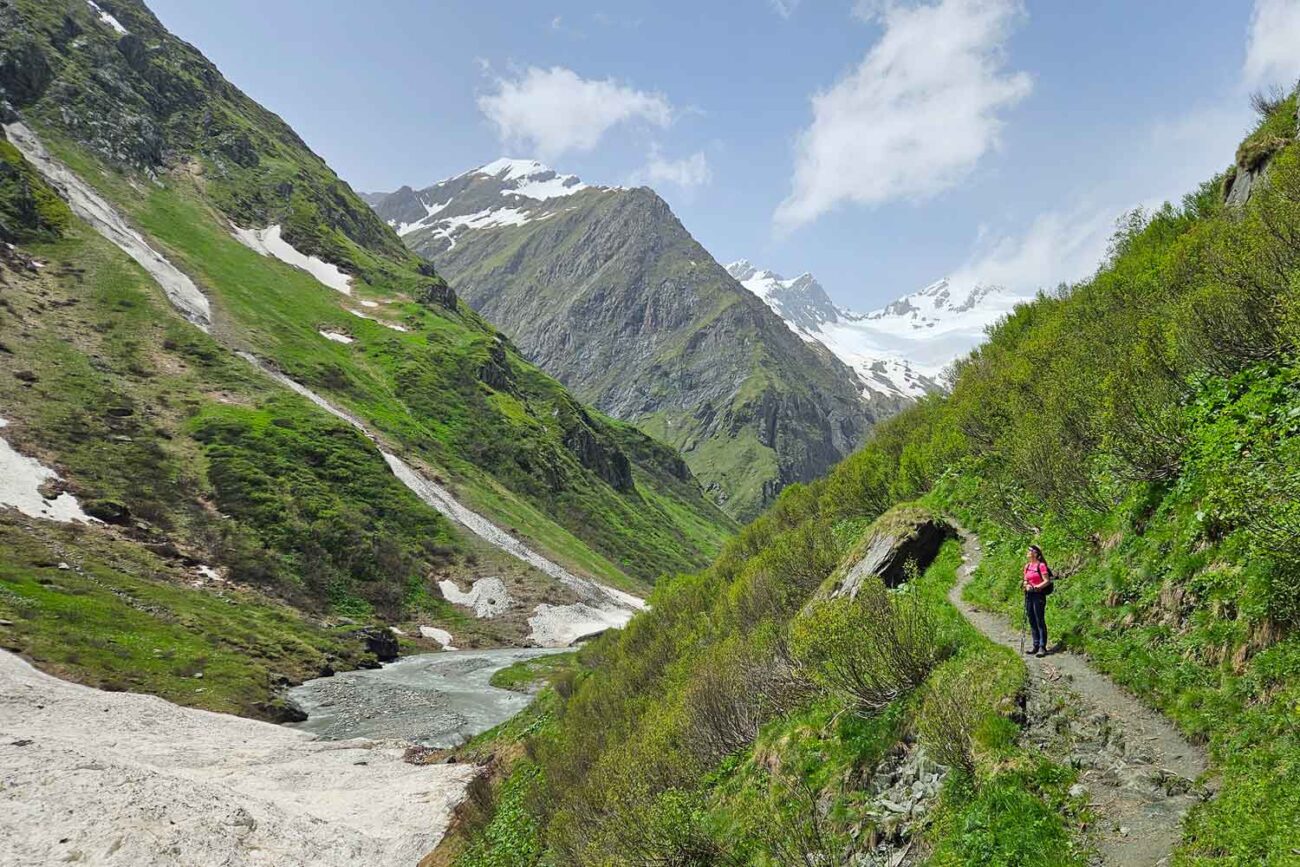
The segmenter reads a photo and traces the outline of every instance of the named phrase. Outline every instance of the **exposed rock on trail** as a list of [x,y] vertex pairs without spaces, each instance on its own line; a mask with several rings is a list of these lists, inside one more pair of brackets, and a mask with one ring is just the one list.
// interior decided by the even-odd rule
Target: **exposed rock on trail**
[[414,864],[439,841],[474,769],[467,765],[412,766],[401,759],[407,745],[361,740],[326,742],[281,726],[177,706],[153,696],[105,692],[61,681],[37,671],[12,654],[0,653],[0,864],[31,865],[71,862],[149,867],[167,865],[363,865]]
[[[1141,867],[1167,864],[1180,835],[1180,822],[1189,809],[1209,793],[1195,782],[1208,769],[1204,750],[1187,742],[1169,721],[1122,690],[1075,653],[1057,652],[1044,659],[1026,657],[1029,674],[1024,740],[1080,770],[1080,790],[1071,794],[1085,795],[1100,818],[1095,838],[1102,864]],[[964,561],[948,599],[976,628],[997,643],[1019,651],[1021,643],[1016,629],[994,614],[977,609],[961,597],[982,557],[977,537],[962,530]]]

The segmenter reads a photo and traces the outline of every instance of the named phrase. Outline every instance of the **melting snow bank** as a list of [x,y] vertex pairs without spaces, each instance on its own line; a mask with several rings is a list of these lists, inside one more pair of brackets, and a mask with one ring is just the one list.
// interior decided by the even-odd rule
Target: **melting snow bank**
[[210,303],[191,279],[150,246],[140,234],[130,227],[122,216],[77,175],[48,153],[37,135],[24,124],[16,123],[3,126],[7,138],[61,195],[75,213],[144,268],[159,284],[169,300],[186,319],[207,332],[211,324]]
[[[381,448],[381,453],[396,477],[426,503],[496,547],[557,580],[576,593],[582,601],[580,611],[575,610],[578,606],[557,606],[538,605],[534,616],[541,618],[542,628],[534,627],[529,639],[542,646],[566,646],[572,639],[561,644],[556,636],[574,633],[574,638],[592,634],[604,628],[623,626],[636,611],[646,608],[643,599],[575,575],[534,551],[487,519],[461,504],[448,490],[419,473],[401,459]],[[261,363],[255,356],[240,352],[240,356],[256,366],[271,378],[361,431],[373,441],[378,441],[362,421],[333,405],[301,384]],[[565,617],[572,623],[569,627],[562,629],[552,624]],[[605,625],[598,628],[586,628],[597,620]],[[567,615],[550,613],[556,611],[569,611]]]
[[263,229],[246,229],[234,227],[234,237],[250,248],[264,256],[275,258],[287,264],[309,273],[325,286],[347,295],[351,294],[351,277],[334,265],[319,258],[302,253],[282,238],[281,225],[273,225]]
[[[4,438],[0,436],[0,507],[12,507],[29,516],[68,523],[74,521],[89,523],[96,520],[83,512],[76,498],[66,491],[53,498],[46,498],[41,493],[41,489],[46,483],[59,480],[58,474],[33,458],[25,456],[14,450]],[[8,422],[0,417],[0,428],[7,426]]]
[[606,607],[597,608],[583,603],[562,606],[539,604],[528,621],[531,628],[530,639],[543,647],[566,647],[583,638],[587,638],[612,628],[622,628],[633,615],[631,611]]
[[318,333],[323,337],[331,341],[344,344],[350,344],[354,342],[354,338],[348,335],[335,331],[319,330]]
[[489,577],[474,582],[468,592],[461,591],[456,581],[444,580],[439,582],[439,587],[445,599],[454,604],[472,608],[476,617],[490,619],[507,610],[514,602],[501,578]]
[[453,651],[457,649],[452,646],[453,637],[450,632],[439,628],[427,626],[419,626],[419,632],[421,637],[438,642],[442,646],[444,650]]
[[402,761],[403,746],[362,740],[327,742],[281,726],[177,706],[153,696],[103,692],[45,676],[12,654],[0,651],[0,864],[44,864],[71,861],[129,864],[144,867],[181,864],[298,865],[414,864],[438,843],[474,769],[468,765],[411,765]]

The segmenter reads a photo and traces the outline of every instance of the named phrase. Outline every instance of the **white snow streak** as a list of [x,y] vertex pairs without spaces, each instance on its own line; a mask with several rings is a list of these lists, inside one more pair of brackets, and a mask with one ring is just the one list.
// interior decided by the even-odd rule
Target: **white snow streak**
[[349,312],[356,316],[382,325],[392,330],[400,332],[408,332],[409,330],[404,326],[386,321],[354,309],[348,308]]
[[100,20],[114,30],[120,35],[127,35],[129,32],[116,18],[104,10],[93,0],[87,0],[88,5],[98,16]]
[[[581,618],[568,614],[569,621],[580,620],[584,626],[597,622],[605,624],[602,628],[623,625],[637,611],[645,608],[644,600],[589,579],[577,576],[536,552],[482,516],[461,504],[447,489],[419,473],[400,458],[380,448],[380,452],[397,478],[426,503],[499,549],[555,579],[576,593],[586,603]],[[361,421],[285,375],[267,367],[252,355],[240,352],[240,356],[261,369],[271,378],[306,398],[321,408],[352,425],[377,443],[377,439]],[[552,642],[552,636],[568,633],[553,624],[566,616],[547,614],[554,606],[539,605],[535,611],[543,618],[543,629],[533,631],[542,637],[534,640],[542,646],[564,646]],[[597,630],[591,629],[578,633],[575,637]],[[566,611],[574,606],[562,606]]]
[[233,235],[244,244],[264,256],[272,257],[309,273],[325,286],[347,295],[351,294],[351,277],[334,265],[314,256],[305,255],[283,239],[281,226],[277,224],[263,229],[245,229],[235,226]]
[[160,286],[169,300],[186,319],[206,332],[212,323],[209,302],[191,279],[150,246],[141,235],[129,226],[125,220],[113,207],[72,171],[48,154],[38,136],[23,123],[15,123],[3,127],[8,139],[53,187],[57,189],[75,213],[144,268]]
[[331,341],[343,344],[350,344],[354,342],[354,338],[348,335],[338,332],[333,331],[319,330],[318,333],[322,336]]

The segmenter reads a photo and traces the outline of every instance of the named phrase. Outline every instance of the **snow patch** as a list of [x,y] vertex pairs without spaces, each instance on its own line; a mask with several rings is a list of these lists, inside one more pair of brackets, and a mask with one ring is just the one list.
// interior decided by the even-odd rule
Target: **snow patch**
[[287,264],[309,273],[325,286],[347,295],[351,294],[351,277],[336,266],[317,257],[307,255],[298,250],[282,237],[282,228],[279,224],[262,229],[245,229],[235,226],[233,234],[240,242],[264,256],[275,258]]
[[420,637],[438,642],[442,646],[444,650],[457,650],[451,644],[453,639],[451,633],[445,630],[439,628],[421,625],[419,628]]
[[356,316],[382,325],[392,330],[405,333],[409,330],[402,325],[388,322],[354,309],[349,309],[349,312]]
[[451,231],[460,228],[480,229],[489,227],[520,226],[529,222],[533,219],[545,218],[530,214],[516,208],[503,208],[501,209],[486,209],[470,215],[449,217],[439,221],[439,225],[445,227]]
[[354,338],[340,332],[333,331],[319,330],[318,333],[325,338],[334,342],[345,344],[350,344],[354,342]]
[[305,863],[329,867],[369,864],[415,864],[437,845],[476,770],[471,763],[416,766],[403,761],[405,745],[364,740],[326,741],[284,726],[179,706],[150,695],[94,690],[43,674],[9,652],[0,652],[0,732],[4,732],[4,786],[0,790],[0,859],[7,864],[42,864],[76,860],[150,867],[181,864],[255,865]]
[[445,599],[454,604],[472,608],[476,617],[490,619],[505,611],[512,605],[513,601],[504,582],[499,577],[487,577],[474,582],[468,592],[462,592],[455,581],[445,580],[439,582],[439,587]]
[[[42,486],[61,479],[58,474],[35,459],[18,453],[4,438],[0,436],[0,507],[11,507],[28,516],[65,523],[75,522],[88,523],[99,523],[95,519],[84,513],[75,497],[70,493],[62,492],[52,499],[44,497],[41,493]],[[0,429],[8,425],[8,421],[0,417]]]
[[143,267],[160,286],[168,299],[187,320],[206,332],[212,323],[209,302],[192,280],[148,244],[113,207],[72,171],[48,154],[38,136],[24,124],[16,123],[2,126],[7,138],[56,190],[68,203],[74,213]]
[[543,603],[536,606],[533,616],[527,620],[531,628],[529,640],[541,647],[566,647],[578,640],[612,628],[622,628],[632,616],[632,612],[625,609],[598,608],[581,602],[570,605],[556,606]]
[[381,305],[377,302],[369,300],[360,300],[361,306],[372,309],[377,308]]
[[88,5],[98,16],[100,20],[114,30],[120,35],[127,35],[129,32],[115,17],[104,10],[93,0],[87,0]]
[[535,160],[502,158],[479,168],[472,173],[489,176],[510,185],[500,193],[504,196],[516,195],[540,201],[571,195],[589,187],[573,175],[560,175],[549,167]]

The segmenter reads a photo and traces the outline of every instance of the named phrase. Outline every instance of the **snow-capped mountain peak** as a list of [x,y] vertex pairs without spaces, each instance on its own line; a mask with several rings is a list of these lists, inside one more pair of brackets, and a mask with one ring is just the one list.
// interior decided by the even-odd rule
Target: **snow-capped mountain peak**
[[418,192],[406,186],[390,194],[368,196],[377,213],[404,237],[418,233],[426,234],[449,249],[455,245],[457,234],[467,230],[508,228],[551,217],[560,212],[565,198],[586,190],[605,189],[584,184],[577,176],[562,174],[534,159],[502,158],[444,180]]
[[772,271],[759,269],[747,260],[742,259],[727,266],[728,273],[765,302],[795,330],[807,339],[815,339],[814,335],[820,332],[825,324],[839,321],[840,313],[822,287],[811,274],[806,272],[793,279],[787,279]]
[[789,280],[742,259],[727,266],[729,274],[771,307],[802,339],[820,342],[856,371],[866,390],[896,397],[917,397],[940,388],[939,381],[944,368],[983,341],[987,327],[1009,312],[1019,299],[996,288],[979,285],[960,290],[945,278],[868,313],[859,313],[837,307],[809,272]]
[[561,175],[547,166],[535,160],[502,158],[475,169],[472,173],[495,178],[504,185],[500,195],[507,196],[516,195],[540,201],[570,195],[588,187],[575,175]]

